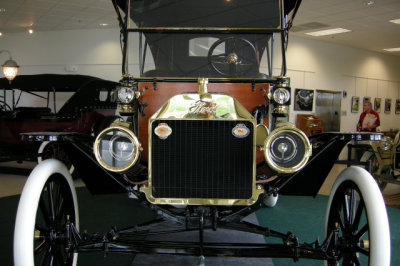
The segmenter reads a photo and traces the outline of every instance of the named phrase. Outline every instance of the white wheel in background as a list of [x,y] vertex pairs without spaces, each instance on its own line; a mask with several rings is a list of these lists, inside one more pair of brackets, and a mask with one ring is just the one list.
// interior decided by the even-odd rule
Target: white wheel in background
[[[329,198],[325,221],[325,238],[337,229],[338,235],[338,242],[335,247],[332,242],[328,249],[335,252],[338,257],[339,263],[345,265],[357,265],[386,266],[390,266],[390,236],[388,220],[385,204],[381,193],[377,184],[373,178],[366,170],[359,167],[349,167],[342,171],[336,180],[332,188]],[[329,260],[327,265],[338,265]]]
[[[35,167],[28,178],[21,195],[18,207],[16,218],[14,236],[14,266],[21,266],[46,265],[76,265],[77,259],[77,254],[69,253],[65,249],[65,241],[60,237],[64,232],[67,219],[79,229],[79,218],[76,193],[71,176],[65,165],[59,161],[54,159],[49,159],[44,161]],[[54,264],[50,264],[52,260]]]
[[51,159],[51,158],[59,160],[65,164],[69,170],[69,171],[71,175],[73,174],[75,169],[70,160],[64,151],[60,146],[59,142],[53,141],[43,141],[40,146],[38,150],[38,155],[37,159],[38,163],[40,163],[45,160],[47,159]]

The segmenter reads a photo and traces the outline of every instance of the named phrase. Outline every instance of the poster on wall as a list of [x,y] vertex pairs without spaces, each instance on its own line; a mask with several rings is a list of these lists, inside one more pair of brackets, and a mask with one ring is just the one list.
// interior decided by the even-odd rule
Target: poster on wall
[[351,106],[351,112],[353,113],[357,113],[359,110],[359,98],[358,96],[354,96],[352,97]]
[[381,98],[375,98],[374,105],[374,110],[378,113],[382,112],[381,111]]
[[314,92],[313,90],[301,89],[296,89],[295,92],[295,99],[294,110],[301,111],[312,111],[313,107]]
[[387,113],[390,113],[391,109],[391,99],[386,98],[385,101],[385,111],[383,112]]
[[400,114],[400,99],[396,99],[395,114]]
[[364,97],[363,100],[363,105],[367,102],[371,103],[371,97]]

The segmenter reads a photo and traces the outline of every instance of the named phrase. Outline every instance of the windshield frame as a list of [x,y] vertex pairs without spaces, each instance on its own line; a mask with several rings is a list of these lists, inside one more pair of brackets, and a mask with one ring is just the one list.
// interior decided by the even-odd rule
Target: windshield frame
[[[123,56],[122,65],[122,76],[129,76],[128,69],[128,41],[130,33],[139,32],[139,68],[140,74],[143,74],[144,63],[143,61],[146,51],[146,45],[143,50],[142,43],[143,34],[150,33],[166,34],[170,33],[185,34],[189,33],[194,34],[234,34],[254,33],[255,34],[272,34],[271,42],[266,46],[268,70],[267,77],[269,79],[273,78],[272,68],[273,64],[273,51],[275,36],[277,33],[280,37],[281,43],[280,47],[282,58],[282,64],[280,76],[286,76],[287,69],[286,60],[286,50],[288,42],[288,32],[292,24],[293,19],[302,0],[287,0],[292,9],[286,12],[284,7],[286,7],[284,0],[278,0],[279,6],[280,24],[278,28],[237,28],[215,27],[135,27],[131,27],[131,0],[112,0],[118,17],[121,31],[121,47]],[[217,78],[215,79],[228,80],[232,80],[232,78]],[[121,10],[125,14],[124,18],[121,14]],[[248,78],[239,78],[243,80]],[[174,77],[179,80],[179,77]],[[187,80],[189,78],[182,78]],[[123,9],[125,6],[126,10]],[[254,78],[249,79],[254,80]]]

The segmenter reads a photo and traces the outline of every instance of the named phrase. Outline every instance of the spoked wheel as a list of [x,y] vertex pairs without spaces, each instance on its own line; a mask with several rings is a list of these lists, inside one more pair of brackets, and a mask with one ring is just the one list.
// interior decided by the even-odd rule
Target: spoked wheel
[[364,169],[357,167],[349,167],[342,172],[334,183],[329,199],[325,223],[325,238],[332,237],[328,248],[328,253],[336,258],[328,261],[327,265],[366,265],[377,266],[390,265],[390,236],[387,215],[385,205],[382,196],[378,187],[372,176]]
[[38,165],[31,173],[25,185],[19,202],[15,225],[14,240],[14,262],[16,266],[51,265],[76,265],[77,259],[77,254],[74,254],[70,244],[68,231],[71,227],[67,224],[73,224],[78,230],[79,226],[79,219],[76,194],[71,176],[66,168],[61,162],[54,159],[49,159]]
[[5,112],[10,111],[12,110],[10,106],[4,101],[0,101],[0,111],[4,111]]

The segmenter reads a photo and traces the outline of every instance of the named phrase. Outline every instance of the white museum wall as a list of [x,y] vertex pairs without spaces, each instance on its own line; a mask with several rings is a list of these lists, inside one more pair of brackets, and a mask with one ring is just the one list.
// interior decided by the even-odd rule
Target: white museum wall
[[[382,130],[400,129],[400,114],[396,115],[394,111],[395,100],[400,98],[400,57],[377,53],[321,41],[312,40],[291,36],[289,42],[287,58],[288,70],[287,76],[291,77],[292,96],[296,88],[316,90],[322,90],[346,92],[347,96],[342,98],[341,107],[342,111],[341,116],[341,125],[340,130],[343,132],[354,131],[357,121],[362,110],[362,99],[367,96],[372,98],[371,99],[373,105],[375,97],[382,98],[382,106],[380,114]],[[360,97],[360,107],[358,113],[351,113],[351,100],[354,95]],[[385,98],[391,98],[392,102],[390,115],[384,112],[384,104]],[[312,113],[314,112],[294,111],[292,103],[290,121],[295,123],[295,120],[298,113]],[[315,98],[314,105],[313,110],[315,110]]]
[[[361,105],[358,113],[351,113],[351,98],[358,95],[361,101],[364,96],[369,96],[373,100],[377,97],[382,98],[382,106],[385,98],[392,98],[392,108],[390,114],[384,113],[383,106],[380,114],[382,130],[399,128],[400,115],[395,115],[394,110],[395,99],[400,98],[400,57],[371,52],[335,44],[290,36],[287,60],[288,70],[287,74],[291,79],[292,95],[296,88],[320,90],[347,91],[347,97],[342,99],[341,131],[354,131],[357,120],[361,112]],[[0,39],[0,48],[9,50],[14,58],[20,65],[20,74],[40,74],[44,73],[67,74],[77,74],[97,76],[109,80],[118,81],[121,76],[121,63],[122,59],[119,38],[119,28],[109,29],[54,31],[36,32],[32,36],[25,33],[4,34]],[[292,103],[290,121],[295,123],[296,116],[299,111],[294,111]],[[129,68],[131,73],[138,75],[136,64],[130,64]],[[276,56],[274,62],[275,68],[280,66],[280,57]],[[69,67],[77,70],[73,72],[67,71]],[[275,69],[274,74],[278,74],[280,69]],[[0,60],[6,60],[2,55]],[[136,56],[130,54],[131,58]]]

